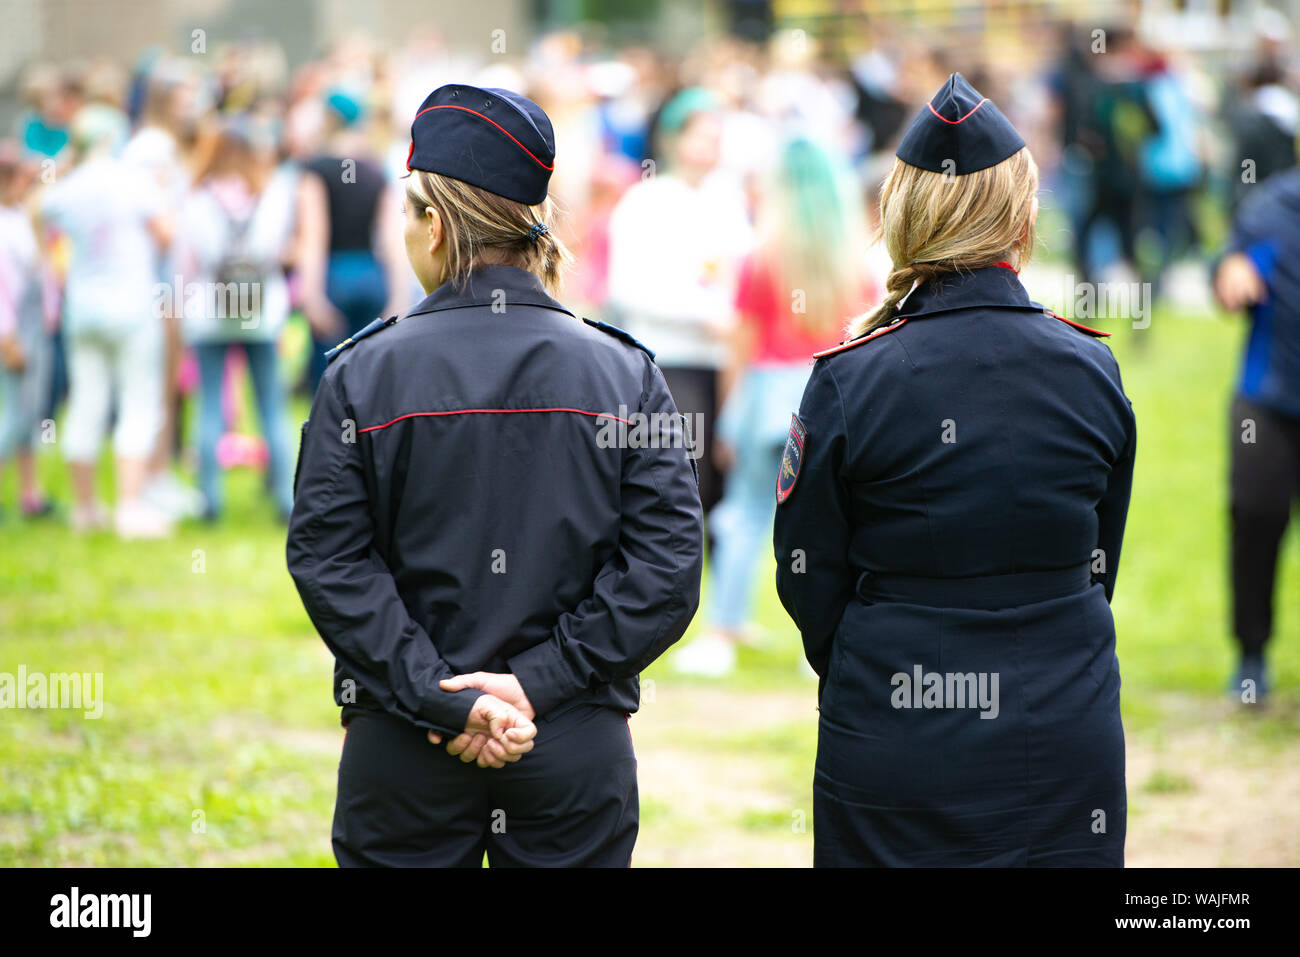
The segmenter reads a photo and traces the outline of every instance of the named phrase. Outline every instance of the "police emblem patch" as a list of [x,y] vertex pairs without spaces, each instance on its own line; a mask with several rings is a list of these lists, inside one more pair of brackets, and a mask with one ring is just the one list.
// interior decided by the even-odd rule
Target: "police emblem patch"
[[794,413],[783,453],[776,483],[776,497],[778,504],[784,503],[792,492],[800,472],[806,436],[806,429],[796,413]]

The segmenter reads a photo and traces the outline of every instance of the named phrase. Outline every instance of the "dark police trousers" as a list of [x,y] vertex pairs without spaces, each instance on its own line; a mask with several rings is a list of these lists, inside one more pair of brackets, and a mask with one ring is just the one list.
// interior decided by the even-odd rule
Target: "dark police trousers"
[[426,730],[387,713],[366,711],[355,715],[348,724],[339,771],[332,844],[339,866],[444,867],[481,867],[485,851],[491,867],[628,867],[638,831],[639,811],[635,761],[627,713],[585,702],[538,719],[535,747],[517,762],[500,769],[479,767],[448,754],[444,743],[430,744]]

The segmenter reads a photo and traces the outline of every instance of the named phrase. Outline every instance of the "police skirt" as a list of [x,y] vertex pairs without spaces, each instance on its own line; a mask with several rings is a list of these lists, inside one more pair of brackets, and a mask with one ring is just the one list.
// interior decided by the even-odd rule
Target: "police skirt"
[[[980,585],[959,595],[937,595],[924,582],[891,577],[859,587],[859,598],[848,605],[836,634],[822,695],[814,789],[815,866],[1122,866],[1126,824],[1125,753],[1119,703],[1120,684],[1113,619],[1102,586],[1083,583],[1071,594],[1010,605]],[[1020,577],[1034,590],[1033,574]]]

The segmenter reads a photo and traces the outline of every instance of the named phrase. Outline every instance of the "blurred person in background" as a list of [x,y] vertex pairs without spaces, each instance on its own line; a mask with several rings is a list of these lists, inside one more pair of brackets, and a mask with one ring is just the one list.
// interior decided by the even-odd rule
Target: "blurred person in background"
[[[188,161],[195,142],[203,102],[197,77],[183,62],[163,58],[155,62],[143,82],[140,124],[122,151],[122,161],[145,172],[159,194],[161,203],[168,215],[175,218],[190,188],[191,178]],[[143,494],[148,501],[176,517],[195,517],[203,511],[203,497],[173,473],[171,466],[179,445],[180,373],[184,356],[178,317],[168,308],[162,316],[165,337],[163,419]],[[174,270],[170,257],[159,257],[158,281],[165,286],[173,282]],[[193,227],[181,219],[187,231]]]
[[724,494],[710,518],[716,544],[712,580],[704,615],[709,631],[678,652],[673,665],[683,672],[718,678],[734,670],[737,645],[751,619],[757,566],[770,535],[775,507],[773,490],[788,430],[790,409],[797,407],[810,372],[812,354],[837,342],[846,321],[877,298],[865,269],[866,236],[856,186],[824,148],[802,137],[787,143],[759,190],[756,247],[740,267],[735,304],[738,318],[723,379],[724,404],[717,423],[718,458],[727,469]]
[[1079,280],[1095,283],[1105,264],[1095,261],[1093,229],[1099,224],[1109,224],[1116,232],[1121,260],[1138,276],[1146,275],[1139,257],[1138,237],[1142,227],[1143,182],[1139,174],[1139,156],[1146,141],[1159,125],[1148,101],[1145,84],[1146,51],[1133,30],[1120,28],[1107,31],[1108,45],[1105,55],[1093,57],[1097,68],[1087,132],[1080,140],[1090,151],[1092,177],[1089,186],[1089,205],[1079,224],[1076,248],[1081,258],[1075,266]]
[[222,127],[193,192],[183,207],[184,232],[177,237],[176,264],[188,292],[193,283],[201,294],[184,298],[183,339],[194,347],[199,369],[198,453],[204,519],[215,520],[223,513],[222,474],[217,447],[226,430],[224,389],[239,379],[229,375],[232,346],[239,346],[247,360],[268,453],[268,486],[279,517],[286,522],[292,506],[292,454],[286,430],[287,392],[281,378],[277,346],[290,308],[284,269],[293,242],[298,173],[289,165],[276,166],[273,135],[246,117],[234,116],[222,119]]
[[1203,170],[1199,138],[1205,120],[1189,94],[1186,77],[1161,51],[1149,50],[1143,72],[1145,97],[1155,126],[1141,145],[1138,157],[1138,170],[1143,191],[1143,227],[1140,242],[1148,250],[1141,255],[1142,279],[1150,284],[1153,299],[1161,298],[1164,275],[1178,258],[1187,254],[1200,243],[1194,215],[1193,198],[1201,183]]
[[1061,153],[1055,174],[1062,197],[1062,204],[1069,218],[1072,261],[1078,277],[1084,278],[1090,259],[1088,220],[1092,212],[1096,159],[1105,148],[1095,117],[1095,99],[1101,82],[1096,70],[1091,37],[1074,24],[1067,22],[1058,26],[1057,60],[1048,71],[1045,84],[1052,98],[1052,116],[1060,138]]
[[648,142],[649,122],[655,104],[662,102],[663,92],[660,88],[658,56],[651,50],[639,46],[619,50],[616,58],[592,65],[590,72],[590,83],[597,98],[596,112],[605,150],[638,165],[649,155]]
[[308,369],[310,389],[314,392],[326,367],[324,352],[339,341],[354,334],[378,316],[400,313],[408,286],[404,253],[400,245],[401,201],[399,191],[387,179],[364,133],[364,106],[358,94],[336,87],[326,95],[326,145],[321,153],[304,164],[298,192],[299,247],[297,251],[301,304],[312,331],[312,352]]
[[721,495],[721,477],[711,448],[718,403],[718,377],[726,358],[726,340],[732,323],[736,272],[752,241],[743,190],[730,176],[714,174],[719,162],[720,117],[718,100],[704,88],[690,87],[675,95],[659,113],[655,136],[664,154],[624,195],[612,213],[609,226],[609,307],[629,332],[653,350],[678,408],[702,428],[693,438],[699,453],[700,496],[707,513]]
[[907,117],[907,106],[899,97],[900,67],[883,43],[877,42],[871,49],[854,58],[849,67],[848,78],[855,90],[854,115],[864,135],[862,146],[864,154],[883,151],[888,143],[892,142]]
[[20,515],[30,518],[49,515],[53,510],[42,489],[37,472],[34,451],[38,429],[44,413],[52,361],[52,343],[48,336],[47,281],[26,204],[35,176],[34,164],[24,159],[15,140],[0,141],[0,480],[11,457],[17,464]]
[[137,167],[122,162],[118,154],[128,132],[124,114],[108,106],[91,105],[79,112],[72,126],[72,144],[77,166],[42,193],[39,200],[40,237],[52,228],[67,238],[71,255],[65,280],[63,321],[67,345],[70,391],[67,415],[60,439],[71,470],[75,503],[72,519],[75,529],[88,530],[106,524],[107,517],[95,494],[95,466],[112,411],[117,412],[113,440],[117,463],[117,500],[113,523],[122,538],[163,537],[172,530],[171,516],[141,498],[148,466],[163,419],[164,332],[157,301],[157,257],[170,243],[172,226],[156,183]]
[[1233,138],[1232,164],[1228,171],[1231,209],[1234,213],[1241,202],[1254,187],[1276,173],[1296,166],[1296,139],[1300,126],[1300,99],[1287,83],[1282,64],[1271,59],[1257,61],[1246,78],[1240,95],[1227,98],[1228,118]]
[[1232,623],[1240,660],[1229,686],[1229,695],[1242,703],[1262,703],[1271,692],[1266,653],[1273,629],[1278,553],[1300,485],[1300,169],[1292,167],[1250,187],[1235,216],[1229,242],[1213,268],[1215,296],[1226,310],[1248,311],[1251,326],[1231,411],[1231,451],[1230,484]]

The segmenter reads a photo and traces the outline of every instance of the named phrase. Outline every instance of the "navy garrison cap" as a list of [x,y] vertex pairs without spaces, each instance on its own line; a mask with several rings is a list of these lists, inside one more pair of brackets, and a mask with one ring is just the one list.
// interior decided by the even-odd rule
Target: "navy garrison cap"
[[996,165],[1023,148],[1025,143],[1017,131],[993,103],[976,91],[960,73],[954,73],[920,113],[905,134],[896,152],[897,158],[910,165],[935,172],[964,175]]
[[546,198],[555,155],[554,135],[551,123],[539,106],[523,96],[507,90],[451,84],[438,88],[424,101],[412,124],[407,168],[445,175],[526,205],[540,205]]

